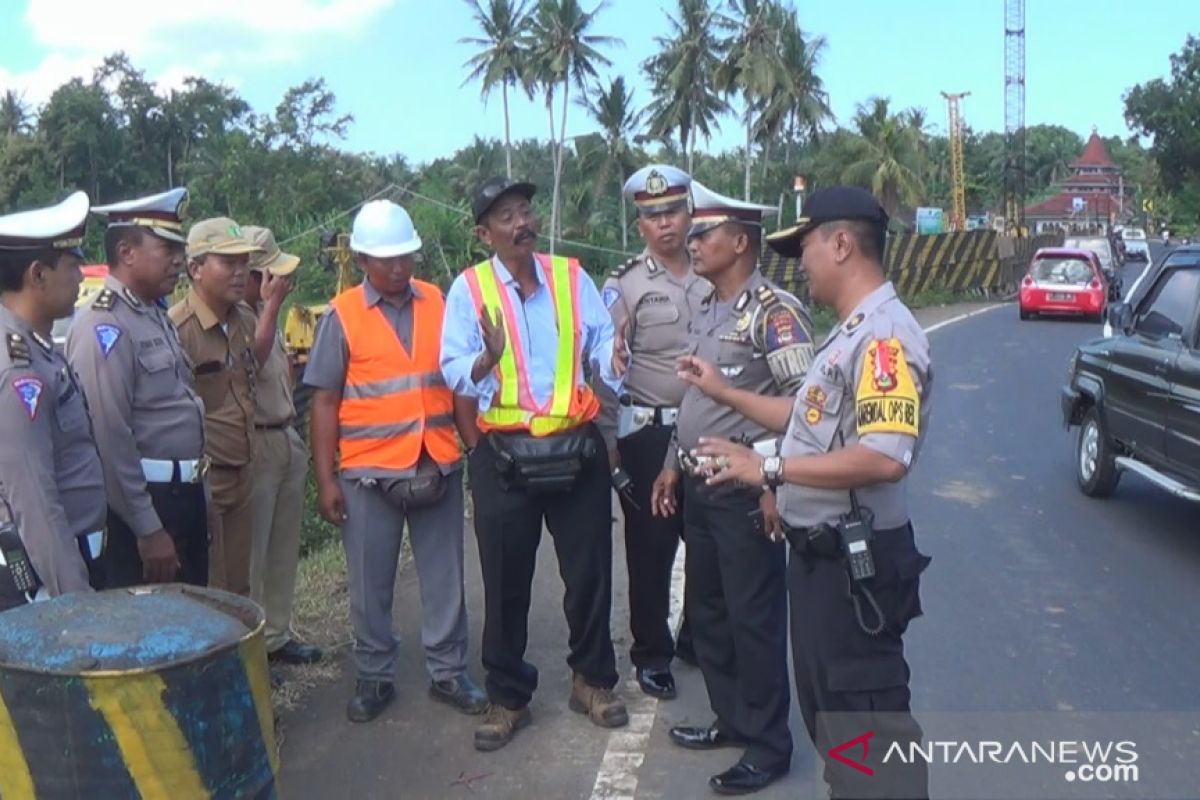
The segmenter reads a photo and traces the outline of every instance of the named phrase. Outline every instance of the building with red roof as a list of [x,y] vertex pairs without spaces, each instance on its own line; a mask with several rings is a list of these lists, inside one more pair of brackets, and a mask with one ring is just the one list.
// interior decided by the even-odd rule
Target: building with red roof
[[1061,229],[1067,232],[1085,232],[1106,229],[1126,215],[1127,207],[1123,195],[1122,169],[1111,159],[1103,142],[1094,128],[1081,155],[1071,163],[1072,174],[1059,183],[1059,193],[1040,202],[1026,207],[1024,211],[1026,223],[1034,234]]

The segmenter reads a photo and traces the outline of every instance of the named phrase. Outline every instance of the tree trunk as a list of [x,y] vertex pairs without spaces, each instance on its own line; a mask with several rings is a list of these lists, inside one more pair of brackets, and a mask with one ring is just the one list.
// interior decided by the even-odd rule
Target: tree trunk
[[695,127],[689,129],[687,140],[685,147],[687,154],[688,175],[693,174],[696,137]]
[[622,246],[623,251],[628,252],[628,233],[627,210],[625,193],[620,185],[618,188],[620,202]]
[[505,140],[506,158],[506,177],[512,179],[512,151],[510,133],[510,123],[508,97],[508,82],[506,78],[503,83],[502,88],[502,93],[504,112]]
[[[546,104],[550,126],[550,140],[552,164],[552,171],[557,172],[556,166],[557,162],[557,144],[553,111],[553,99],[552,88],[547,86]],[[555,244],[554,227],[556,223],[556,213],[557,202],[552,204],[551,217],[551,225],[549,234],[550,244],[549,255],[555,255]],[[554,183],[555,192],[557,190],[557,179]]]
[[172,150],[170,140],[167,143],[167,169],[168,189],[174,189]]
[[561,237],[561,212],[558,208],[560,200],[560,196],[564,157],[567,120],[569,104],[569,74],[564,70],[563,87],[563,100],[562,115],[560,121],[560,133],[554,184],[553,202],[555,207],[555,217],[558,222],[558,226],[554,228],[556,235]]
[[746,140],[745,163],[744,192],[744,200],[748,202],[750,199],[751,185],[752,159],[752,115],[749,103],[747,101],[746,118]]
[[766,183],[768,165],[770,158],[770,140],[769,138],[764,142],[763,158],[762,158],[760,182]]

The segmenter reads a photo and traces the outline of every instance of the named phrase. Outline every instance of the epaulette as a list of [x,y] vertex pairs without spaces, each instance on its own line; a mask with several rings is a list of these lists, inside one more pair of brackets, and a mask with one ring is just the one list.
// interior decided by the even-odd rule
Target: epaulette
[[29,344],[25,338],[19,333],[9,333],[6,338],[8,354],[13,365],[18,366],[30,366],[32,363],[32,357]]
[[117,296],[116,292],[109,288],[104,288],[98,294],[93,304],[93,308],[104,311],[111,311],[114,307],[116,302]]
[[610,277],[620,279],[637,265],[641,263],[643,259],[643,255],[638,255],[629,259],[621,265],[613,269],[610,273]]
[[774,305],[780,302],[774,290],[769,286],[765,284],[760,284],[756,290],[756,294],[759,304],[765,309],[769,309]]

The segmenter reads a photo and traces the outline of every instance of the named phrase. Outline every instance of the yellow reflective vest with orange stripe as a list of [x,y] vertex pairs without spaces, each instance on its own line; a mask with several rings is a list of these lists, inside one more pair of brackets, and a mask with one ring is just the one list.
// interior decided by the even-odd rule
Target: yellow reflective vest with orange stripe
[[439,365],[441,333],[444,316],[444,298],[436,285],[413,279],[412,285],[412,353],[406,351],[379,306],[369,306],[362,284],[337,296],[332,302],[345,335],[349,358],[339,413],[341,469],[345,472],[368,471],[373,473],[406,472],[414,469],[424,448],[438,464],[452,464],[461,457],[454,426],[453,397],[442,376]]
[[524,346],[510,295],[501,284],[492,261],[484,261],[467,270],[465,278],[477,311],[488,309],[492,319],[501,318],[505,332],[505,348],[496,367],[499,388],[488,409],[478,415],[478,424],[481,430],[526,431],[536,436],[545,436],[573,429],[595,418],[599,410],[599,402],[591,388],[579,380],[582,364],[583,335],[577,300],[579,281],[587,278],[577,260],[537,254],[556,313],[558,334],[553,390],[548,402],[543,405],[536,403],[530,389]]

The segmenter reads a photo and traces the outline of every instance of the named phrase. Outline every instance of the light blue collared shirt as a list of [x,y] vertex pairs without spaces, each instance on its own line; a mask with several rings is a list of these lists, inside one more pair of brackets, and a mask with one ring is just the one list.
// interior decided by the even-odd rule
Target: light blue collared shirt
[[[531,392],[536,403],[543,405],[549,402],[553,391],[559,334],[554,304],[546,285],[545,273],[541,260],[534,260],[538,287],[528,299],[522,299],[518,283],[498,257],[492,258],[502,291],[506,292],[514,310]],[[489,408],[500,383],[492,370],[477,383],[471,380],[472,367],[485,348],[478,314],[464,273],[456,278],[447,295],[441,347],[441,369],[446,383],[455,393],[477,398],[480,412]],[[613,324],[594,282],[584,273],[578,283],[576,302],[579,310],[584,362],[597,364],[599,377],[619,395],[624,381],[612,372]],[[580,369],[577,386],[585,383],[584,370]]]

